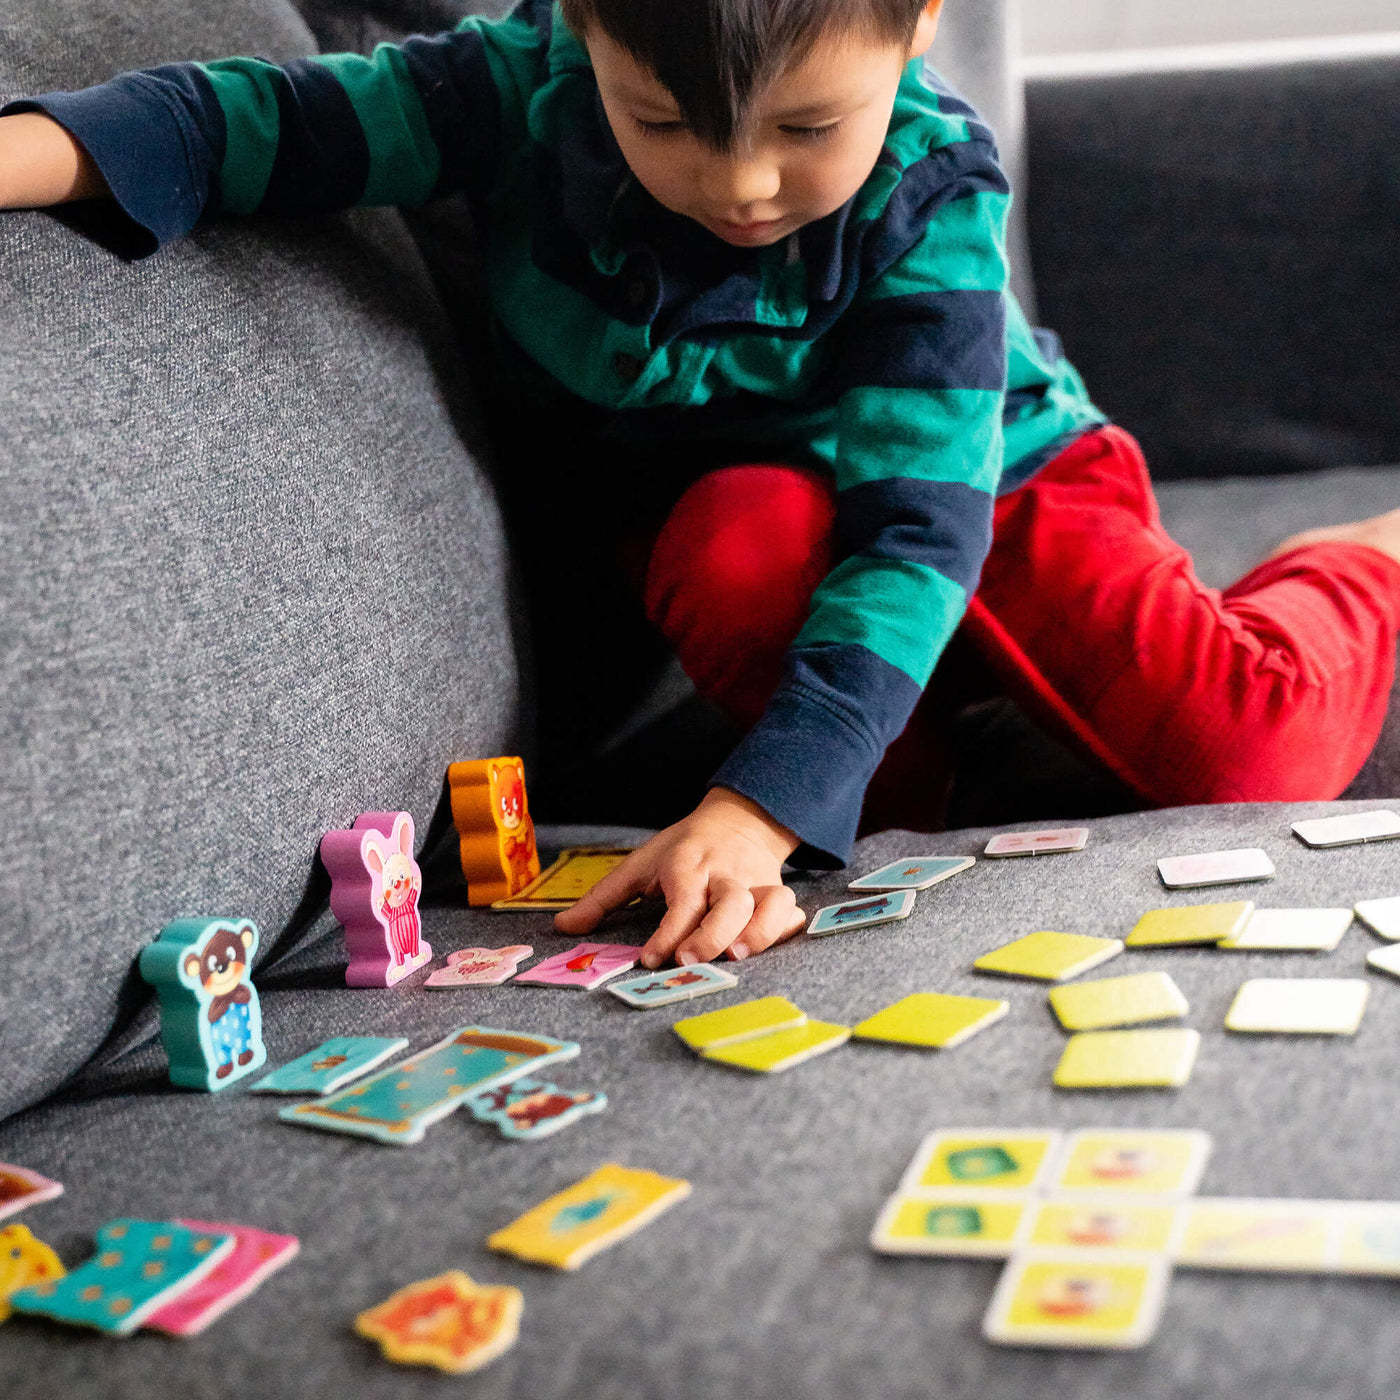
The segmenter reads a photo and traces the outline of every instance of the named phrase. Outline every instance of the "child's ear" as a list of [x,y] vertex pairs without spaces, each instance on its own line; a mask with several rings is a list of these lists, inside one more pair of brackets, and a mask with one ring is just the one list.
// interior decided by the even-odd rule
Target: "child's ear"
[[936,36],[944,0],[927,0],[919,19],[909,47],[908,56],[910,60],[924,56],[932,45]]

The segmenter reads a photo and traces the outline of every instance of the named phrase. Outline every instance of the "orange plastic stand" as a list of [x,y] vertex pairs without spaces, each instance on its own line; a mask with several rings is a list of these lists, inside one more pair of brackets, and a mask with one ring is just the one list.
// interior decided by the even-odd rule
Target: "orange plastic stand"
[[454,825],[459,835],[461,867],[468,886],[468,903],[473,906],[485,906],[520,891],[540,874],[540,866],[533,823],[529,813],[522,760],[515,756],[452,763],[447,774]]

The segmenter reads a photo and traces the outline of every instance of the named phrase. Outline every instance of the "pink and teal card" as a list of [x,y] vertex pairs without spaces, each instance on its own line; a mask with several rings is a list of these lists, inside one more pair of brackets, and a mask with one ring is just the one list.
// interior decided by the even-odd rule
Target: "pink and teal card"
[[544,960],[515,979],[516,984],[532,984],[590,990],[636,965],[642,951],[640,946],[593,943],[586,942]]
[[213,1223],[181,1219],[177,1223],[192,1231],[233,1237],[233,1250],[207,1273],[145,1320],[145,1327],[179,1337],[195,1336],[256,1290],[266,1278],[291,1261],[299,1251],[299,1241],[295,1236],[275,1234],[256,1228],[224,1223]]

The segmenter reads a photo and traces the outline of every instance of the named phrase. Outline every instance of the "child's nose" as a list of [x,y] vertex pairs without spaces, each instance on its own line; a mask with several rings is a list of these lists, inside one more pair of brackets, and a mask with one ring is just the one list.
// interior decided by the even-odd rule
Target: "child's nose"
[[718,201],[737,211],[772,199],[777,195],[781,181],[777,165],[771,161],[754,157],[732,155],[716,163],[711,178],[712,189]]

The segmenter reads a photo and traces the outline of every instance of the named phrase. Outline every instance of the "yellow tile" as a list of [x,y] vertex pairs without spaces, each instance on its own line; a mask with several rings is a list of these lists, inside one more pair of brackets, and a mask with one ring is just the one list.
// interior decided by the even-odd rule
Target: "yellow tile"
[[933,1048],[951,1048],[1004,1016],[1009,1008],[1008,1002],[992,999],[929,993],[916,993],[906,997],[857,1024],[851,1033],[856,1037]]
[[976,960],[974,967],[980,971],[1052,981],[1060,981],[1076,976],[1120,953],[1124,946],[1121,940],[1055,932],[1035,932],[997,949]]
[[1167,1254],[1174,1241],[1182,1208],[1181,1201],[1137,1201],[1117,1195],[1076,1199],[1053,1198],[1037,1203],[1024,1242],[1027,1247],[1099,1250],[1123,1250],[1159,1254]]
[[933,1132],[924,1139],[903,1175],[901,1190],[960,1188],[1022,1190],[1036,1187],[1059,1146],[1061,1135],[1052,1130],[951,1129]]
[[586,1259],[638,1229],[691,1192],[690,1182],[608,1162],[569,1188],[548,1198],[487,1239],[488,1248],[534,1262],[570,1270],[578,1268]]
[[1046,995],[1063,1028],[1071,1031],[1094,1030],[1181,1017],[1188,1013],[1190,1004],[1166,972],[1152,972],[1091,981],[1053,989]]
[[1128,948],[1216,943],[1238,935],[1256,909],[1253,901],[1232,902],[1150,910],[1140,918],[1125,940]]
[[1165,1258],[1152,1256],[1098,1257],[1077,1251],[1026,1251],[1013,1258],[1001,1276],[984,1324],[984,1335],[991,1341],[1011,1345],[1080,1348],[1132,1349],[1148,1343],[1158,1327],[1170,1274],[1170,1264]]
[[1182,1196],[1192,1194],[1199,1184],[1212,1146],[1209,1134],[1196,1130],[1153,1130],[1117,1129],[1109,1130],[1082,1130],[1072,1134],[1049,1189],[1055,1193],[1134,1194],[1150,1196]]
[[1034,1200],[1029,1193],[995,1192],[976,1193],[963,1190],[947,1192],[928,1191],[898,1192],[887,1201],[872,1232],[871,1247],[882,1253],[932,1255],[955,1257],[1008,1257],[1012,1253],[1020,1226]]
[[1070,1037],[1054,1076],[1055,1085],[1062,1088],[1177,1087],[1188,1081],[1201,1040],[1198,1031],[1183,1029],[1154,1029],[1150,1030],[1084,1032]]
[[1327,1265],[1335,1204],[1323,1201],[1204,1198],[1189,1203],[1185,1230],[1177,1254],[1178,1263],[1190,1267],[1253,1271],[1323,1271]]
[[773,1073],[788,1069],[801,1062],[842,1045],[850,1038],[851,1032],[847,1027],[811,1020],[798,1027],[749,1038],[739,1043],[701,1051],[705,1059],[757,1072]]
[[807,1022],[806,1014],[783,996],[772,996],[753,1000],[681,1020],[673,1024],[672,1030],[691,1048],[698,1051],[730,1045],[772,1032],[801,1026]]

